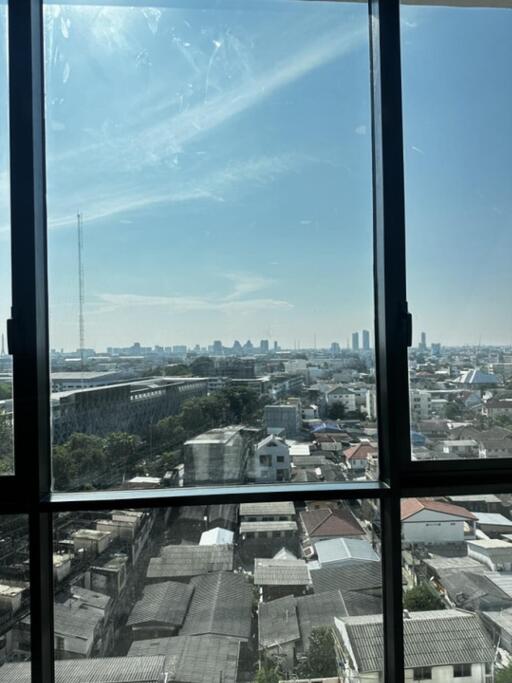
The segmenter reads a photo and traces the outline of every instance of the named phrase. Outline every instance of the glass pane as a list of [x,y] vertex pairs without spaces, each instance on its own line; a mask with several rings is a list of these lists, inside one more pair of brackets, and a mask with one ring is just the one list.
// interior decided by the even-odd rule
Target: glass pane
[[0,683],[9,683],[24,681],[30,683],[31,678],[30,667],[31,650],[30,639],[30,593],[28,515],[0,515]]
[[408,296],[415,323],[415,345],[410,354],[413,457],[418,460],[512,457],[512,319],[510,302],[512,233],[510,223],[512,208],[510,192],[512,142],[510,112],[512,100],[512,83],[508,66],[512,58],[512,12],[508,9],[484,9],[402,6],[402,28],[408,268]]
[[367,7],[359,3],[206,2],[198,6],[146,8],[47,4],[45,11],[48,192],[54,488],[69,489],[266,482],[376,478],[375,373],[373,355],[372,214]]
[[510,627],[512,615],[512,591],[510,579],[512,568],[512,500],[509,494],[469,494],[448,496],[442,498],[404,499],[401,507],[402,529],[402,560],[404,571],[404,638],[406,676],[413,680],[480,681],[484,683],[506,683],[512,675],[512,644]]
[[0,475],[12,474],[14,470],[13,445],[12,359],[7,350],[6,321],[11,315],[11,260],[10,221],[10,169],[9,165],[8,76],[7,36],[8,34],[6,1],[0,1]]
[[[71,680],[79,671],[85,680],[100,680],[100,672],[109,671],[109,682],[174,680],[184,683],[255,681],[293,680],[341,676],[343,680],[360,681],[367,670],[380,671],[382,643],[381,605],[382,585],[377,502],[308,501],[186,507],[166,509],[57,514],[56,518],[55,552],[62,558],[62,574],[56,575],[55,634],[57,682]],[[368,628],[376,645],[370,658],[361,638]]]

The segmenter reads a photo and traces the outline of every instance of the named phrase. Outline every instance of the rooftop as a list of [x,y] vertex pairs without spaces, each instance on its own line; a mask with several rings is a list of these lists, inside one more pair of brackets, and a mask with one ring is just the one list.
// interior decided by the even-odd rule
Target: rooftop
[[233,545],[168,545],[161,548],[160,557],[150,559],[147,574],[147,578],[168,578],[184,576],[194,576],[216,571],[229,570],[233,569]]
[[248,640],[251,630],[252,604],[252,589],[243,575],[229,572],[218,572],[211,574],[194,577],[189,584],[195,589],[186,618],[180,633],[182,635],[218,635],[235,637],[241,640]]
[[166,656],[166,663],[170,674],[169,683],[176,681],[187,683],[210,683],[222,680],[223,683],[236,683],[237,677],[240,642],[237,639],[219,636],[203,635],[201,636],[182,636],[134,641],[130,648],[128,656],[140,656],[161,655]]
[[289,501],[279,501],[277,502],[251,503],[241,503],[239,512],[240,517],[255,516],[295,516],[295,507],[293,502]]
[[380,558],[367,540],[350,538],[332,538],[332,539],[316,541],[315,548],[318,558],[319,564],[322,566],[326,564],[341,562],[348,560],[363,560],[379,562]]
[[470,520],[476,520],[476,515],[460,506],[440,501],[435,501],[427,499],[413,498],[408,498],[401,501],[401,520],[404,521],[421,511],[426,510],[445,514]]
[[352,513],[348,508],[338,508],[333,510],[329,508],[323,508],[316,510],[308,510],[300,513],[300,518],[306,531],[311,538],[329,536],[335,537],[342,536],[362,536],[364,532],[359,523]]
[[[165,658],[161,656],[150,656],[148,657],[117,657],[71,660],[56,660],[55,665],[55,683],[162,683],[165,667]],[[31,663],[7,663],[0,667],[0,683],[31,683]]]
[[234,533],[235,532],[225,529],[218,527],[209,530],[202,533],[199,544],[202,545],[229,545],[233,543]]
[[276,559],[256,558],[254,562],[254,585],[281,586],[304,586],[312,584],[309,569],[307,564],[304,560],[296,559]]
[[[410,612],[410,617],[404,620],[405,668],[426,667],[473,662],[494,662],[495,650],[491,640],[479,618],[476,614],[459,610],[445,610],[418,612]],[[383,670],[383,631],[381,614],[372,616],[348,617],[337,621],[338,629],[345,627],[347,632],[359,672],[370,672]]]
[[292,532],[297,530],[297,525],[295,521],[255,521],[253,522],[242,522],[240,525],[240,534],[253,533],[258,532],[287,531]]
[[147,623],[158,623],[170,626],[181,626],[185,618],[194,590],[193,586],[177,582],[163,582],[152,585],[144,587],[143,597],[134,606],[127,620],[127,625],[132,626]]

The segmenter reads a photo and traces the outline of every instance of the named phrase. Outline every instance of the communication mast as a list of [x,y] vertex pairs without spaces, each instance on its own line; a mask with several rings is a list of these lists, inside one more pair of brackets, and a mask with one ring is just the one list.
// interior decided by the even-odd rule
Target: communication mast
[[84,315],[84,277],[83,254],[83,228],[82,215],[79,210],[77,213],[77,237],[78,259],[78,286],[79,308],[79,349],[81,370],[84,371],[84,356],[85,338]]

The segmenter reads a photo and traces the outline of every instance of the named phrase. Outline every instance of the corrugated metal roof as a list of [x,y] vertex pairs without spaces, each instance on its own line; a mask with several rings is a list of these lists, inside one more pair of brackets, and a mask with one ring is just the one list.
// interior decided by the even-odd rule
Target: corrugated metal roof
[[242,522],[240,525],[240,534],[257,532],[280,531],[288,531],[290,532],[297,531],[297,524],[293,521],[255,521],[253,522]]
[[497,513],[484,513],[476,512],[475,514],[477,518],[477,524],[485,525],[502,526],[512,527],[512,521],[501,514]]
[[166,656],[166,670],[169,674],[169,681],[178,681],[182,683],[216,683],[222,679],[222,683],[236,683],[237,677],[240,643],[237,639],[219,636],[204,635],[202,636],[183,636],[135,641],[128,652],[128,656],[145,656],[158,654]]
[[188,585],[177,582],[163,582],[148,586],[144,588],[143,598],[136,603],[127,621],[127,625],[143,624],[150,622],[156,622],[171,626],[181,626],[184,620],[194,590],[193,586]]
[[265,603],[260,603],[258,609],[259,644],[260,648],[266,648],[281,644],[300,640],[301,637],[298,622],[296,606],[296,599],[292,596],[288,596]]
[[198,546],[190,545],[169,545],[163,547],[159,558],[151,558],[147,572],[147,578],[170,578],[184,576],[195,576],[216,571],[233,570],[233,545],[223,545]]
[[[477,614],[456,610],[438,610],[440,611],[410,612],[410,618],[404,619],[405,669],[424,666],[428,667],[464,663],[490,663],[494,661],[494,648],[491,640]],[[358,670],[363,673],[383,670],[383,629],[381,616],[365,616],[363,617],[346,617],[341,620],[345,625],[356,660]]]
[[330,591],[328,592],[300,597],[296,598],[297,613],[303,649],[307,650],[309,646],[309,639],[314,628],[325,626],[334,626],[334,617],[340,618],[347,615],[347,611],[340,591]]
[[230,545],[233,543],[234,533],[235,532],[225,529],[218,527],[209,530],[202,533],[200,540],[200,545]]
[[315,547],[320,565],[341,562],[354,559],[379,562],[379,557],[374,550],[369,542],[363,539],[343,538],[332,538],[334,539],[323,540],[315,542]]
[[240,504],[240,517],[253,516],[285,516],[291,516],[295,515],[295,507],[292,501],[278,501],[276,502],[250,503],[244,503]]
[[[55,662],[56,683],[160,683],[164,682],[165,658],[161,656],[148,657],[118,657],[81,660],[63,660]],[[0,683],[31,683],[30,663],[13,663],[0,667]]]
[[278,559],[256,558],[254,566],[254,581],[255,585],[281,586],[304,586],[311,584],[311,579],[308,566],[304,560],[296,559]]
[[192,578],[191,584],[196,588],[186,617],[179,635],[193,635],[212,634],[236,637],[246,641],[250,637],[252,610],[252,589],[243,575],[227,572],[220,572]]

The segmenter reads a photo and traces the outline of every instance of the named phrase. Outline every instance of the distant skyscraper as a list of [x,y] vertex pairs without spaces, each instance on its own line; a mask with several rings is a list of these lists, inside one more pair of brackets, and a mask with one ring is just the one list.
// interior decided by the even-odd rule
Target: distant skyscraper
[[260,349],[261,353],[268,353],[269,351],[269,341],[265,339],[262,339],[260,342]]
[[334,343],[331,343],[331,353],[335,354],[339,354],[341,350],[340,348],[340,344],[336,342],[332,342]]
[[436,356],[440,356],[441,352],[441,344],[439,343],[432,343],[431,345],[432,355]]
[[421,340],[419,345],[419,349],[423,351],[425,351],[427,348],[427,341],[426,334],[425,332],[421,332]]
[[362,333],[362,346],[363,350],[369,350],[370,348],[370,334],[368,330],[363,330]]
[[358,332],[354,332],[353,334],[352,332],[352,350],[354,351],[358,351],[359,349],[359,334]]
[[274,341],[273,347],[274,353],[277,353],[279,349],[278,342],[276,341]]
[[213,348],[212,348],[214,356],[215,355],[222,355],[223,353],[223,345],[221,341],[216,339],[213,343]]
[[239,341],[237,340],[235,340],[233,346],[233,352],[236,354],[241,354],[242,352],[242,347]]

